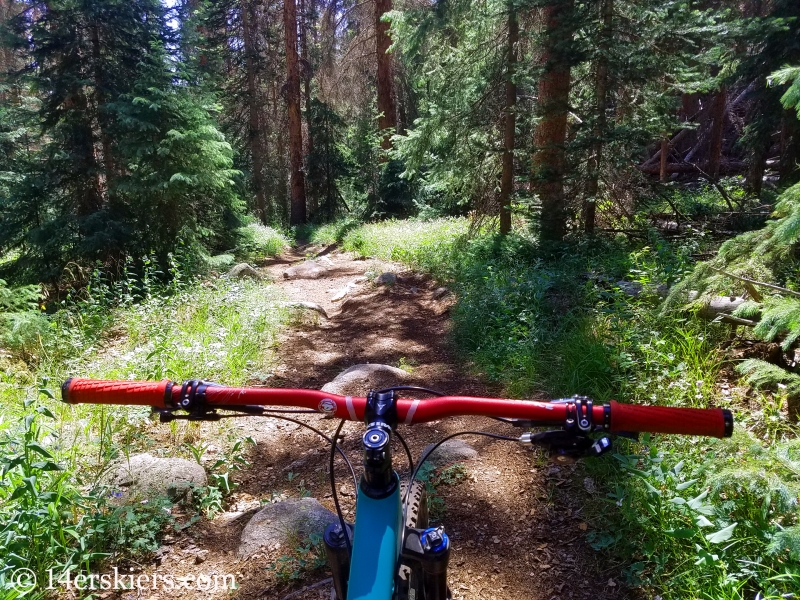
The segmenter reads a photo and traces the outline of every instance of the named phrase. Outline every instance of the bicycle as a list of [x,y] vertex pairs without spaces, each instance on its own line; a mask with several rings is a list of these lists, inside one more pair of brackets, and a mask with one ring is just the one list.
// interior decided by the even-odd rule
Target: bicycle
[[[339,600],[448,600],[447,569],[451,551],[450,541],[443,527],[428,527],[424,486],[416,478],[422,466],[440,444],[458,435],[473,434],[543,446],[559,457],[601,456],[613,448],[609,434],[633,437],[639,432],[731,437],[734,423],[729,410],[626,405],[613,401],[599,405],[583,395],[543,402],[452,396],[417,386],[397,386],[369,392],[366,397],[341,396],[319,391],[299,389],[231,388],[195,379],[179,385],[172,382],[103,381],[73,378],[62,384],[62,400],[68,404],[89,403],[150,406],[159,413],[161,422],[177,420],[214,421],[229,417],[266,416],[288,420],[315,431],[331,444],[329,467],[331,490],[339,521],[327,527],[323,536],[328,565],[332,571],[335,594]],[[459,432],[441,439],[416,465],[397,427],[457,416],[487,416],[527,430],[558,425],[560,429],[523,433],[518,438],[480,431]],[[333,466],[337,450],[350,467],[357,490],[355,524],[346,523],[340,507]],[[357,483],[351,463],[337,442],[345,421],[363,421],[367,428],[362,438],[364,473]],[[293,413],[316,413],[341,420],[332,438],[310,425],[286,415]],[[401,443],[408,459],[410,476],[404,491],[392,464],[391,441],[394,435]],[[415,392],[432,397],[426,399],[401,398],[400,392]]]

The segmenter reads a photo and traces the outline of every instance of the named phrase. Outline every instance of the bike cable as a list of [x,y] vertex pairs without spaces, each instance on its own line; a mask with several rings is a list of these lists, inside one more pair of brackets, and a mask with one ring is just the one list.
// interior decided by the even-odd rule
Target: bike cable
[[[352,543],[350,539],[349,531],[342,512],[338,497],[336,486],[334,468],[335,451],[338,447],[338,439],[346,419],[341,419],[332,439],[329,466],[329,473],[332,495],[336,511],[344,536],[348,551],[352,556]],[[354,472],[353,475],[356,496],[357,495],[358,487]],[[339,449],[343,456],[345,452]],[[345,455],[345,459],[350,466],[350,464]]]
[[411,474],[414,472],[414,464],[411,452],[407,444],[404,439],[399,432],[400,431],[395,431],[394,433],[401,443],[403,447],[406,454],[409,466],[409,477],[408,485],[410,486],[412,479],[410,479]]
[[[319,430],[307,424],[292,418],[279,415],[277,414],[265,413],[258,416],[264,416],[289,421],[304,427],[312,431],[333,445],[333,440]],[[351,473],[353,479],[354,485],[357,485],[357,480],[353,466],[344,452],[337,444],[335,447],[339,452],[345,461]],[[316,411],[308,411],[315,413],[320,414]]]
[[422,466],[441,444],[455,437],[463,435],[479,435],[496,439],[519,442],[519,438],[500,435],[487,432],[475,431],[462,431],[446,436],[434,445],[429,452],[422,457],[414,470],[410,480],[408,488],[403,499],[403,512],[406,513],[411,484],[416,478],[418,473]]

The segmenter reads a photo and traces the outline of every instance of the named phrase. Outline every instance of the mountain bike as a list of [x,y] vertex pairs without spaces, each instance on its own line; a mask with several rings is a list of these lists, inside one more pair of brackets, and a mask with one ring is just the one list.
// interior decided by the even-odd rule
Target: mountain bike
[[[428,527],[424,487],[417,478],[423,464],[443,442],[459,435],[471,434],[541,446],[557,457],[571,458],[602,455],[612,450],[611,434],[633,437],[639,432],[728,437],[732,436],[733,418],[729,410],[642,406],[617,403],[597,404],[591,398],[580,396],[543,402],[444,395],[434,390],[413,386],[398,386],[369,392],[366,397],[341,396],[320,391],[301,389],[232,388],[194,379],[181,384],[170,382],[103,381],[73,378],[62,384],[62,400],[70,404],[89,403],[151,406],[165,423],[181,418],[191,421],[217,421],[224,418],[261,415],[288,420],[316,432],[331,444],[329,471],[332,496],[339,522],[328,526],[323,536],[328,565],[332,571],[335,594],[339,600],[448,600],[447,570],[452,548],[444,527]],[[526,432],[516,437],[480,431],[467,431],[449,435],[438,442],[416,465],[398,428],[455,416],[486,416],[529,431],[556,426],[552,430]],[[337,451],[350,467],[357,490],[355,524],[346,522],[339,503],[333,466]],[[357,483],[352,465],[337,442],[346,420],[365,422],[366,430],[362,437],[363,474]],[[291,413],[316,413],[341,420],[332,437],[293,417]],[[408,460],[410,477],[404,486],[393,467],[391,445],[393,437],[399,439]],[[427,399],[400,397],[414,393]]]

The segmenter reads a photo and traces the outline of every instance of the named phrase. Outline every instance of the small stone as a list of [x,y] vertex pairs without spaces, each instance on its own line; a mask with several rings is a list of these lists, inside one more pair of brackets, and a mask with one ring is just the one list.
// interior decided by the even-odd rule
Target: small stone
[[327,311],[320,305],[316,303],[310,302],[301,301],[299,302],[293,302],[287,303],[288,307],[304,309],[315,311],[327,319],[329,318]]
[[433,300],[437,300],[443,297],[449,293],[448,289],[444,287],[440,287],[435,290],[434,290],[432,294],[432,298]]
[[201,564],[206,561],[207,557],[208,556],[210,552],[207,550],[201,550],[196,553],[195,558],[195,564]]
[[388,285],[390,286],[396,284],[398,279],[395,273],[388,272],[384,272],[376,278],[375,282],[380,285]]
[[227,276],[232,279],[240,279],[249,278],[257,280],[261,280],[262,278],[261,274],[255,269],[247,263],[241,263],[236,265],[228,272]]
[[617,281],[616,285],[624,294],[630,297],[635,298],[641,294],[643,287],[641,283],[637,282]]

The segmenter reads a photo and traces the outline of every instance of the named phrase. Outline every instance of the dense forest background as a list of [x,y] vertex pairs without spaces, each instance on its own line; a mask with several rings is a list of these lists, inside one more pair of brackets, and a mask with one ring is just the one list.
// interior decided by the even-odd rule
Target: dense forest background
[[[779,69],[800,63],[799,5],[792,0],[686,1],[569,0],[408,2],[236,1],[2,1],[3,44],[0,61],[0,249],[6,257],[1,274],[17,281],[54,283],[98,260],[113,268],[127,257],[151,256],[165,267],[170,253],[198,257],[237,247],[237,231],[250,216],[274,226],[321,222],[345,215],[366,219],[416,215],[473,215],[497,217],[501,231],[509,231],[513,214],[525,217],[543,239],[558,240],[577,233],[631,228],[641,208],[674,181],[703,180],[715,186],[732,212],[753,210],[762,194],[798,180],[800,126],[793,112],[780,103],[793,77],[774,78]],[[745,194],[734,200],[725,179],[733,177]]]
[[[0,557],[0,600],[18,598],[9,578],[18,566],[44,577],[50,568],[88,570],[108,559],[144,561],[173,520],[158,504],[117,507],[100,481],[110,462],[159,444],[166,455],[200,458],[191,429],[170,429],[169,449],[149,432],[146,415],[123,409],[66,406],[55,401],[59,383],[72,375],[116,379],[206,379],[232,385],[273,385],[278,334],[300,319],[270,280],[240,281],[227,273],[238,262],[255,272],[294,242],[312,254],[335,245],[352,256],[404,264],[452,291],[451,340],[464,369],[498,386],[509,397],[589,395],[597,400],[732,409],[736,431],[729,441],[667,436],[618,441],[613,456],[578,464],[570,504],[587,520],[580,536],[619,572],[619,580],[649,597],[747,600],[795,597],[800,586],[800,46],[800,1],[789,0],[351,0],[0,0]],[[219,440],[221,458],[197,495],[191,523],[225,509],[244,458],[243,441]]]

